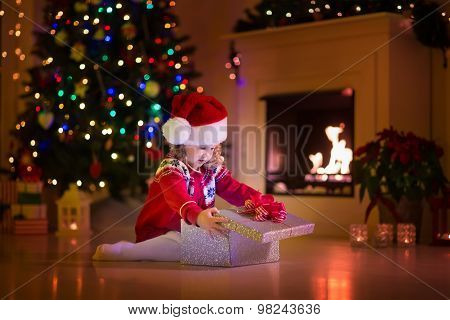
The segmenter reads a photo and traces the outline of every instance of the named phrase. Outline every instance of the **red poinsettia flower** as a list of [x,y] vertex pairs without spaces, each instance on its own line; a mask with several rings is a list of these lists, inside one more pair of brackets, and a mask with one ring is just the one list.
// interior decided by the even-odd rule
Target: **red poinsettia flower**
[[404,165],[407,165],[409,163],[410,159],[410,157],[408,153],[404,152],[400,154],[399,157],[400,162]]
[[441,165],[436,159],[442,157],[443,149],[434,142],[417,136],[411,132],[398,132],[391,127],[378,133],[376,139],[357,149],[355,153],[354,167],[354,175],[355,183],[361,185],[361,201],[367,191],[371,200],[368,213],[375,204],[387,195],[398,201],[401,197],[413,197],[419,199],[442,193],[447,187],[448,181],[444,175]]

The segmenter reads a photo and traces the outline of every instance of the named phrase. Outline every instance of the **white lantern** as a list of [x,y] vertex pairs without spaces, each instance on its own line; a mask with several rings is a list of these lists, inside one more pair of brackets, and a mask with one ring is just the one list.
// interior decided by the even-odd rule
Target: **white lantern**
[[69,188],[60,199],[56,201],[58,212],[58,228],[57,235],[87,235],[91,233],[90,224],[90,207],[91,199],[87,194],[79,190],[75,184],[70,184]]

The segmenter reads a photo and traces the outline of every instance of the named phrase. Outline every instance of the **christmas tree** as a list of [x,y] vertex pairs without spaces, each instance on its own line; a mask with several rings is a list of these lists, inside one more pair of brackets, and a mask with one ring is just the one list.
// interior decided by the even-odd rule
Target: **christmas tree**
[[189,81],[198,76],[189,58],[195,48],[182,45],[189,37],[177,34],[178,18],[172,13],[176,1],[154,0],[113,1],[109,0],[63,1],[48,1],[45,11],[45,24],[49,30],[35,32],[36,41],[32,53],[42,60],[41,64],[28,70],[31,80],[25,84],[27,108],[19,117],[14,133],[20,143],[20,148],[10,158],[13,173],[24,179],[41,179],[50,185],[58,185],[62,192],[71,182],[91,191],[107,186],[113,196],[120,196],[120,191],[140,185],[144,186],[150,172],[155,169],[163,152],[160,137],[161,124],[169,117],[170,105],[173,95],[193,89]]

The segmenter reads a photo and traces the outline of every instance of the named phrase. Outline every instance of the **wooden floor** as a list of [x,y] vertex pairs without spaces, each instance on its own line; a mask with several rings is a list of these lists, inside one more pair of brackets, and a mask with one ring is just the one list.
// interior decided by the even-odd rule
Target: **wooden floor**
[[[149,262],[113,262],[93,263],[90,258],[96,245],[103,242],[112,242],[125,238],[131,240],[133,216],[128,224],[121,225],[91,242],[82,238],[47,236],[22,236],[0,235],[0,297],[11,299],[444,299],[450,297],[450,249],[442,247],[418,246],[412,249],[388,248],[376,252],[366,248],[359,249],[351,248],[346,240],[329,239],[310,237],[289,239],[281,242],[281,259],[278,263],[232,268],[219,268],[186,266],[175,263]],[[83,247],[71,255],[66,256],[81,246]]]

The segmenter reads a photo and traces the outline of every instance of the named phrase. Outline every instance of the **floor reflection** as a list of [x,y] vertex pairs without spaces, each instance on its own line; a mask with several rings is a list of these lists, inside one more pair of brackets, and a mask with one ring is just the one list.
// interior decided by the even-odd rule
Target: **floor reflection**
[[[447,249],[425,246],[405,249],[387,248],[380,250],[381,255],[369,249],[352,249],[346,240],[332,240],[312,238],[286,240],[281,243],[281,262],[232,268],[223,268],[183,265],[172,262],[92,262],[90,258],[97,242],[79,249],[74,255],[66,255],[85,243],[85,239],[49,236],[39,237],[17,237],[0,235],[1,262],[0,267],[0,293],[3,298],[21,285],[29,283],[6,298],[11,299],[238,299],[437,299],[442,298],[435,290],[450,295],[449,253]],[[46,272],[41,272],[65,256],[62,261]],[[431,289],[410,275],[416,276],[437,290]],[[28,283],[33,277],[41,273],[39,277]]]

